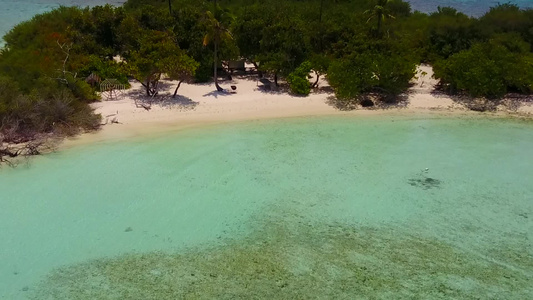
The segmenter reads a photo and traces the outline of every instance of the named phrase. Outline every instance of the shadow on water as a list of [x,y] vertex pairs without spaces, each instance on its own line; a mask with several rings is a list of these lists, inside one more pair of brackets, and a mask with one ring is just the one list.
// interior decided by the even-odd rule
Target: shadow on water
[[429,189],[438,188],[441,186],[441,180],[430,177],[420,174],[413,178],[408,179],[408,181],[409,185],[427,190]]
[[55,270],[39,286],[30,289],[31,299],[350,299],[356,297],[363,299],[490,299],[530,299],[532,291],[530,283],[533,278],[533,258],[527,255],[527,245],[516,245],[512,248],[490,249],[491,257],[457,249],[442,241],[421,237],[400,227],[384,227],[376,228],[335,223],[328,224],[309,221],[288,210],[273,209],[257,224],[255,232],[243,239],[226,241],[220,244],[172,254],[159,252],[140,254],[129,254],[113,258],[96,260]]

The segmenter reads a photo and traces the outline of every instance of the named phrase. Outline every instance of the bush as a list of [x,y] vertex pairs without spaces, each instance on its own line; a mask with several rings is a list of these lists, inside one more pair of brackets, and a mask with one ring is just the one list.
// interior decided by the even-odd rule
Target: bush
[[96,56],[91,55],[88,59],[83,68],[80,69],[79,73],[80,77],[87,77],[93,73],[99,76],[102,80],[109,79],[116,79],[122,84],[126,85],[126,87],[131,87],[128,80],[127,73],[124,69],[121,64],[109,59],[102,59]]
[[212,79],[213,75],[213,73],[212,60],[209,62],[211,63],[203,62],[200,63],[198,68],[195,73],[194,78],[195,82],[198,83],[204,83],[208,82]]
[[311,64],[309,61],[305,61],[294,71],[286,78],[292,93],[298,95],[305,95],[305,96],[309,94],[311,89],[310,83],[308,79],[308,76],[311,70]]
[[408,89],[410,80],[414,77],[416,64],[406,57],[398,54],[392,53],[388,55],[377,53],[364,53],[362,54],[354,54],[349,57],[335,61],[330,66],[327,77],[330,84],[334,90],[337,97],[342,100],[349,100],[358,99],[363,93],[375,93],[387,102],[394,101],[397,96]]
[[498,43],[498,40],[494,40],[488,43],[481,43],[474,45],[471,49],[452,55],[449,59],[440,61],[434,66],[435,72],[435,77],[441,80],[441,83],[446,90],[453,93],[462,92],[474,97],[485,97],[495,99],[500,98],[510,91],[514,91],[524,93],[530,93],[533,89],[533,55],[530,53],[514,53],[505,46]]
[[428,31],[430,52],[428,57],[431,62],[439,59],[437,58],[447,58],[452,55],[470,47],[472,42],[476,37],[476,33],[473,27],[475,20],[460,12],[453,8],[447,7],[439,8],[437,12],[432,13],[429,18]]
[[73,76],[67,76],[68,87],[74,96],[81,101],[92,102],[99,100],[99,96],[97,95],[95,91],[88,83],[83,80],[76,78],[71,77]]
[[333,61],[328,69],[327,78],[329,83],[334,90],[336,97],[342,100],[350,100],[358,98],[363,92],[372,86],[372,70],[371,72],[372,58],[368,55],[360,55],[358,56],[345,58]]

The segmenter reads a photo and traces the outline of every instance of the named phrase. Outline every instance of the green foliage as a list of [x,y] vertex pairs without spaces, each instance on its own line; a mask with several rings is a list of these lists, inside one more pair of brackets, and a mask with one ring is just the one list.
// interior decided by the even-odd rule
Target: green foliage
[[372,85],[373,79],[372,80],[373,75],[371,69],[372,65],[373,65],[371,56],[367,54],[354,57],[348,57],[336,60],[332,62],[328,70],[327,77],[330,84],[334,89],[336,97],[342,100],[348,100],[357,99],[364,91],[369,89]]
[[416,63],[405,56],[397,53],[391,53],[387,54],[371,52],[364,52],[366,53],[355,54],[332,62],[328,71],[327,77],[336,94],[339,99],[348,100],[359,99],[363,93],[377,93],[385,102],[394,101],[399,94],[406,91],[409,86],[409,82],[414,75]]
[[68,73],[66,77],[67,83],[67,88],[71,91],[73,96],[78,99],[88,102],[93,102],[99,99],[99,98],[95,91],[88,83],[83,80],[76,78],[69,74]]
[[163,65],[162,68],[169,77],[171,79],[180,81],[184,81],[189,80],[194,77],[200,64],[180,50],[176,55],[172,55],[165,58],[162,62]]
[[313,70],[318,73],[322,74],[326,73],[328,68],[331,61],[331,60],[328,56],[321,54],[315,54],[310,57],[310,59],[311,65]]
[[[91,19],[91,10],[61,7],[53,11],[36,17],[15,27],[5,37],[6,47],[0,54],[0,91],[0,119],[2,123],[0,134],[8,134],[10,142],[22,142],[31,140],[42,133],[75,134],[82,128],[93,129],[98,126],[99,120],[87,103],[99,99],[94,90],[79,76],[82,67],[88,60],[87,52],[102,53],[112,53],[113,41],[99,38],[106,34],[98,30],[110,24],[98,26],[101,18]],[[115,8],[104,7],[96,10],[109,13],[114,16]],[[90,46],[99,43],[107,43],[98,47]],[[88,26],[88,20],[92,20],[94,26]]]
[[308,95],[311,89],[310,84],[308,77],[312,67],[312,64],[308,61],[304,61],[301,65],[288,75],[287,80],[292,93],[298,95]]
[[465,92],[470,95],[476,97],[499,98],[503,96],[510,91],[516,91],[524,93],[531,93],[533,90],[533,55],[530,53],[519,53],[513,52],[504,45],[500,44],[500,39],[496,39],[488,43],[483,43],[475,44],[471,49],[463,51],[452,56],[447,60],[441,61],[435,65],[435,77],[441,79],[441,82],[446,89],[451,92]]
[[519,34],[515,33],[503,33],[499,34],[494,34],[489,42],[493,45],[499,45],[503,46],[509,50],[510,52],[517,53],[527,54],[531,49],[531,45],[523,40]]
[[376,0],[375,5],[364,13],[369,16],[367,22],[371,21],[372,19],[376,19],[376,34],[381,36],[382,32],[382,24],[388,19],[394,19],[395,17],[390,12],[389,7],[389,3],[393,1],[390,0]]
[[473,28],[474,20],[453,8],[446,7],[442,8],[439,7],[438,12],[432,13],[429,18],[429,39],[431,50],[429,60],[434,61],[440,58],[447,58],[452,55],[461,51],[469,48],[475,39],[476,35]]
[[268,26],[268,20],[272,18],[268,16],[272,10],[265,10],[259,5],[256,4],[246,7],[245,13],[239,18],[237,18],[232,30],[234,34],[236,43],[242,56],[252,61],[256,61],[256,57],[260,52],[263,28]]
[[331,58],[327,56],[322,54],[313,54],[310,58],[311,65],[312,67],[312,71],[314,71],[315,75],[315,81],[312,85],[311,87],[317,87],[320,79],[320,76],[325,75],[327,71],[331,62]]
[[207,56],[202,56],[197,69],[194,76],[195,82],[200,83],[205,83],[212,79],[213,73],[213,57]]
[[156,94],[159,80],[163,74],[168,74],[171,78],[181,80],[194,76],[195,72],[199,65],[183,51],[179,47],[168,33],[149,30],[139,39],[139,48],[130,52],[126,57],[127,62],[125,66],[129,74],[137,80],[142,83],[146,90],[147,95],[152,96]]
[[205,15],[205,11],[200,5],[186,5],[182,4],[173,6],[174,30],[175,38],[180,48],[187,52],[185,53],[199,63],[199,65],[195,73],[195,82],[207,82],[213,77],[213,54],[210,48],[203,45],[203,39],[207,32],[203,19]]
[[78,132],[80,128],[87,129],[94,129],[99,126],[100,116],[94,115],[91,109],[86,104],[79,102],[71,90],[58,85],[56,81],[52,79],[44,79],[40,80],[39,84],[46,88],[40,89],[36,89],[27,94],[21,92],[13,81],[8,78],[0,78],[0,119],[2,123],[1,129],[3,134],[9,132],[6,142],[25,142],[31,140],[36,136],[44,132],[49,133],[74,134]]
[[[228,28],[235,18],[230,14],[228,10],[221,10],[219,7],[215,6],[215,10],[213,14],[210,10],[206,12],[206,19],[205,19],[207,31],[203,39],[203,45],[206,46],[212,43],[214,47],[214,56],[213,60],[214,72],[214,80],[217,90],[221,91],[223,89],[218,84],[218,78],[217,74],[218,64],[218,54],[219,48],[225,44],[229,44],[233,45],[233,37]],[[225,49],[231,49],[231,47],[226,46]]]
[[406,18],[411,16],[411,6],[409,2],[405,2],[400,0],[390,0],[387,4],[387,8],[390,14],[396,18]]
[[83,67],[79,71],[79,76],[83,77],[87,77],[92,74],[98,75],[102,80],[107,79],[116,79],[121,83],[129,86],[128,78],[126,73],[124,72],[124,68],[122,64],[118,63],[113,60],[109,59],[102,59],[96,56],[92,55],[88,57],[87,61]]
[[260,63],[260,68],[264,71],[275,73],[279,73],[283,75],[287,75],[293,71],[307,58],[309,50],[309,43],[305,36],[304,24],[288,19],[284,19],[283,22],[273,24],[263,29],[263,36],[260,42],[260,53],[256,56]]
[[514,32],[520,34],[524,38],[526,38],[532,34],[531,29],[533,26],[533,20],[527,12],[519,9],[516,5],[508,3],[504,3],[491,8],[492,9],[479,19],[478,29],[483,37],[487,39],[496,34]]

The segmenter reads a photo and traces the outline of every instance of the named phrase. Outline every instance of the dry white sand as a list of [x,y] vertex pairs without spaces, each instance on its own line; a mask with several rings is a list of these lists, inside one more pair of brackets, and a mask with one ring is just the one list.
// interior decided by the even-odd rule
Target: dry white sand
[[[132,82],[132,87],[116,100],[109,101],[103,100],[93,105],[97,113],[101,114],[106,123],[99,132],[83,135],[65,143],[66,146],[98,141],[135,136],[151,132],[174,130],[195,126],[224,122],[287,117],[331,115],[425,114],[429,113],[450,114],[475,114],[449,97],[433,92],[437,82],[433,77],[432,67],[421,64],[413,81],[413,86],[408,93],[408,99],[405,104],[384,109],[359,109],[348,112],[340,111],[329,104],[328,98],[334,97],[332,93],[327,91],[328,85],[326,80],[321,79],[319,86],[322,91],[314,91],[307,97],[294,97],[285,92],[268,92],[263,89],[255,76],[236,78],[231,82],[222,82],[221,85],[229,90],[231,84],[237,86],[237,93],[217,93],[214,84],[182,84],[175,99],[171,97],[178,83],[171,81],[162,81],[162,86],[149,111],[137,104],[141,101],[148,101],[142,86],[137,82]],[[506,107],[500,108],[500,112],[529,116],[533,115],[533,103],[523,103],[511,110]],[[120,123],[113,123],[112,119]]]

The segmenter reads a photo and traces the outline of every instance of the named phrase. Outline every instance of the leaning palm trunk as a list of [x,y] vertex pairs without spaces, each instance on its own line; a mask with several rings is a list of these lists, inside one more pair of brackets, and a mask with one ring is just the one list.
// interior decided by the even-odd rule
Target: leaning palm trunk
[[217,75],[218,67],[218,60],[217,56],[218,44],[216,41],[214,44],[214,80],[217,91],[223,91],[223,88],[220,87],[218,83],[218,73]]
[[231,33],[224,26],[216,17],[217,8],[215,0],[215,13],[208,11],[206,12],[208,28],[208,32],[204,37],[203,45],[206,46],[212,41],[214,45],[214,67],[213,65],[214,73],[214,80],[216,88],[219,92],[224,90],[219,86],[218,81],[218,48],[221,42],[232,39]]

